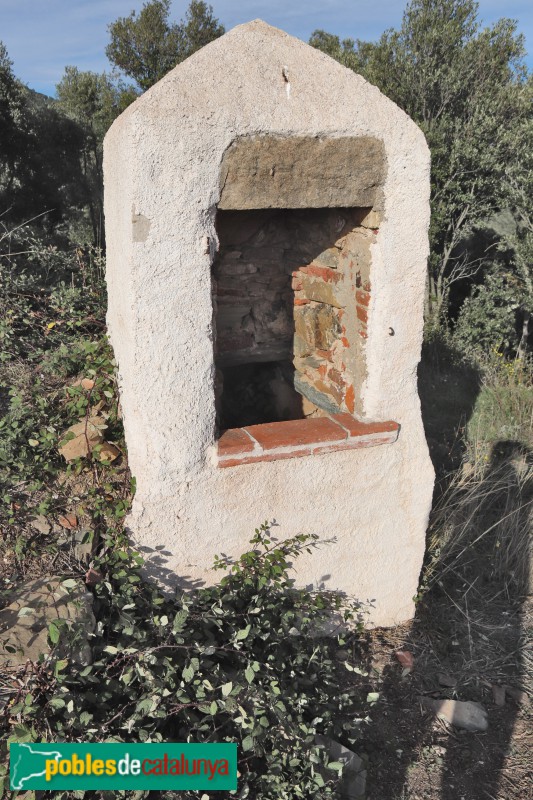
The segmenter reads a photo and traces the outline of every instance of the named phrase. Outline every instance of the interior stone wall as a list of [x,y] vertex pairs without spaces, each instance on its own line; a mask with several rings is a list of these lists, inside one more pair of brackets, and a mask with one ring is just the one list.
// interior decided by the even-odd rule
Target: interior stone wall
[[375,243],[378,230],[379,214],[369,209],[339,209],[329,217],[333,235],[329,247],[292,273],[292,284],[294,291],[294,318],[295,326],[294,347],[295,387],[307,401],[304,405],[304,416],[312,416],[343,412],[358,414],[362,413],[361,388],[367,374],[365,347],[370,299],[371,247]]
[[292,358],[292,344],[294,329],[292,316],[293,294],[291,287],[291,272],[295,264],[302,264],[301,230],[305,223],[305,214],[274,210],[218,212],[217,219],[217,232],[219,240],[219,252],[213,266],[213,288],[216,313],[216,350],[217,364],[222,366]]
[[[341,209],[219,211],[217,216],[218,254],[213,265],[213,295],[216,325],[215,357],[217,368],[217,396],[234,391],[234,406],[238,395],[246,390],[245,381],[255,379],[251,369],[239,371],[236,367],[264,362],[285,362],[294,364],[294,372],[278,367],[263,371],[265,392],[276,391],[283,396],[280,412],[270,412],[261,422],[346,411],[353,413],[361,411],[360,392],[366,373],[364,348],[370,287],[371,246],[375,240],[380,215],[368,209]],[[306,400],[298,405],[288,391],[293,387]],[[233,424],[246,424],[236,418]]]

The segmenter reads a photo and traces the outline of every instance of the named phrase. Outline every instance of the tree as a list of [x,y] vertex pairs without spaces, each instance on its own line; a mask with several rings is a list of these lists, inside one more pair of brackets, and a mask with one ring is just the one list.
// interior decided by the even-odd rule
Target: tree
[[[525,354],[532,333],[533,309],[533,118],[531,114],[523,126],[521,137],[525,144],[520,158],[509,163],[506,178],[510,188],[511,202],[517,224],[515,233],[506,238],[514,253],[513,263],[517,285],[521,320],[521,333],[517,351],[517,355],[522,358]],[[533,95],[533,76],[529,77],[530,90]]]
[[90,131],[92,138],[101,143],[107,130],[123,108],[122,92],[128,91],[121,85],[116,83],[105,73],[100,74],[89,71],[81,71],[72,66],[67,66],[60,82],[56,88],[57,94],[62,110]]
[[69,65],[56,89],[60,108],[78,126],[81,138],[79,152],[86,207],[88,209],[94,245],[103,245],[103,179],[102,162],[103,150],[102,146],[105,133],[114,120],[136,95],[131,88],[113,80],[105,73],[99,74],[88,71],[81,71]]
[[350,38],[345,39],[341,42],[340,37],[321,30],[315,30],[311,36],[309,42],[310,45],[320,50],[336,60],[346,67],[359,72],[361,65],[361,58],[360,49],[366,44],[359,40],[354,40]]
[[74,211],[84,204],[83,176],[80,167],[79,153],[82,145],[82,137],[78,126],[62,113],[56,102],[30,90],[25,90],[25,109],[22,129],[25,141],[25,151],[17,172],[18,189],[13,192],[13,208],[17,219],[26,219],[45,213],[39,223],[52,237],[64,228]]
[[428,308],[434,320],[439,321],[445,312],[450,287],[454,282],[471,277],[480,266],[460,244],[493,211],[503,207],[510,202],[510,188],[506,173],[509,162],[519,161],[527,144],[523,136],[524,122],[531,114],[531,83],[526,80],[527,72],[523,65],[524,43],[512,20],[503,19],[490,28],[481,29],[477,17],[477,4],[471,0],[413,0],[406,9],[400,31],[387,30],[376,44],[337,38],[320,30],[314,33],[310,41],[375,84],[417,122],[426,135],[432,156],[432,218],[430,232],[431,252],[428,267]]
[[12,70],[12,64],[4,44],[0,41],[0,192],[1,212],[5,211],[6,203],[5,195],[9,194],[16,179],[17,168],[25,149],[24,136],[21,129],[22,120],[25,103],[24,99],[23,88],[16,79]]
[[106,50],[106,55],[113,64],[134,80],[142,90],[148,89],[174,67],[197,50],[224,33],[224,28],[213,15],[212,7],[203,2],[192,0],[187,10],[185,19],[178,23],[170,23],[169,18],[171,0],[151,0],[146,2],[138,15],[133,10],[129,16],[120,18],[109,26],[111,41]]
[[59,113],[52,100],[28,89],[15,78],[5,46],[0,41],[0,211],[2,223],[10,228],[16,227],[26,220],[38,218],[40,227],[55,229],[64,221],[72,206],[80,200],[79,181],[81,177],[77,165],[77,155],[80,142],[76,125]]

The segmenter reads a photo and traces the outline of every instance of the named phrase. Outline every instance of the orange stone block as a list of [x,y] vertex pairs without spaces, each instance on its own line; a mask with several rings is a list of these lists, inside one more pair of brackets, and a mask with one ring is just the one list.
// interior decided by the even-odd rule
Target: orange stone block
[[331,381],[332,381],[336,384],[341,388],[345,386],[345,381],[342,374],[338,370],[334,368],[330,368],[327,374]]
[[399,425],[396,421],[389,420],[381,422],[369,422],[358,420],[350,414],[340,414],[332,415],[332,418],[347,431],[349,437],[354,437],[384,433],[397,433],[399,429]]
[[370,300],[370,293],[363,290],[356,290],[356,300],[361,306],[368,307]]
[[312,265],[304,267],[300,270],[310,276],[319,278],[329,283],[329,282],[336,283],[344,278],[343,273],[327,267],[323,267]]
[[345,393],[345,400],[346,406],[353,415],[355,408],[355,390],[353,385],[349,385]]
[[284,447],[303,447],[322,442],[333,442],[346,439],[347,435],[346,431],[329,418],[324,417],[289,421],[250,426],[245,429],[262,447],[266,451]]
[[357,316],[359,320],[366,324],[368,321],[368,313],[366,309],[362,308],[359,306],[357,306]]
[[242,453],[250,453],[254,448],[254,443],[246,433],[240,428],[230,429],[223,432],[218,443],[218,456],[235,456]]

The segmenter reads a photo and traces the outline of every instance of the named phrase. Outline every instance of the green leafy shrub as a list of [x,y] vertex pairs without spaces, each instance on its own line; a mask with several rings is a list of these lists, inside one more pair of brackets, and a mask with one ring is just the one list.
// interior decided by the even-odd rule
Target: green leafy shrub
[[[96,534],[107,532],[116,520],[116,506],[122,508],[130,489],[126,465],[105,466],[88,462],[67,464],[57,449],[66,429],[85,417],[89,410],[105,415],[107,438],[117,442],[123,452],[122,427],[118,414],[113,354],[105,336],[106,291],[103,281],[103,257],[99,250],[72,246],[62,250],[45,242],[26,225],[12,231],[0,232],[0,487],[0,551],[6,576],[17,580],[28,572],[35,575],[44,554],[57,552],[57,536],[36,535],[31,522],[39,515],[45,515],[51,524],[68,511],[81,514]],[[86,479],[86,497],[77,497],[74,509],[70,485],[76,476]],[[95,384],[89,392],[76,379],[82,377]]]
[[[111,350],[105,337],[90,339],[84,338],[73,341],[71,347],[61,343],[56,349],[41,353],[42,361],[37,369],[17,361],[3,366],[0,388],[4,393],[3,413],[0,418],[0,481],[5,489],[0,501],[0,523],[14,524],[13,505],[31,505],[31,496],[50,484],[66,466],[58,451],[58,445],[64,430],[86,414],[88,405],[106,404],[110,429],[118,439],[123,429],[117,417],[117,406],[114,394],[114,364]],[[90,394],[81,387],[66,387],[64,382],[81,372],[96,382]]]
[[502,441],[521,442],[525,447],[533,448],[533,372],[531,359],[508,360],[499,352],[494,349],[485,355],[482,385],[467,426],[467,453],[471,463],[484,466],[494,445]]
[[489,350],[494,349],[508,353],[515,351],[518,346],[518,338],[516,328],[517,311],[520,305],[517,295],[516,286],[503,275],[494,274],[488,276],[485,282],[474,289],[471,296],[464,301],[453,335],[453,342],[460,351],[470,356],[483,357]]
[[[354,689],[354,666],[336,657],[337,647],[349,637],[355,640],[362,624],[359,604],[346,602],[336,594],[295,589],[287,573],[292,560],[316,545],[316,537],[302,535],[277,543],[266,523],[256,530],[251,550],[243,555],[217,585],[170,598],[142,577],[140,556],[110,540],[96,569],[106,570],[106,578],[95,587],[96,632],[92,639],[94,664],[80,670],[60,660],[53,671],[41,666],[30,704],[20,699],[7,712],[19,725],[14,737],[27,736],[53,741],[101,741],[160,742],[164,741],[239,742],[239,797],[285,799],[333,796],[341,765],[329,764],[326,750],[315,743],[315,734],[325,733],[350,745],[359,738],[364,718],[365,692]],[[318,636],[318,628],[334,611],[352,621],[351,632],[331,638]],[[194,792],[180,792],[179,797],[196,797]],[[224,567],[226,563],[218,559],[215,566]],[[85,797],[82,791],[67,796]]]

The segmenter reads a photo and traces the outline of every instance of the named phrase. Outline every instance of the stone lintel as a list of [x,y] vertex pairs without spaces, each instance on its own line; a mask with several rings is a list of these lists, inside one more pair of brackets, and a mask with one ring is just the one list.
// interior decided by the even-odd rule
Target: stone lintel
[[236,139],[225,152],[220,171],[221,194],[218,208],[222,210],[237,210],[275,208],[380,207],[382,203],[382,188],[386,174],[386,159],[383,143],[376,138],[367,136],[334,138],[265,136],[243,136]]

